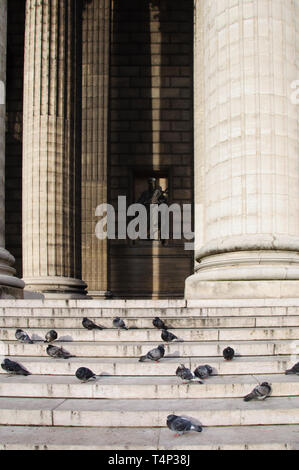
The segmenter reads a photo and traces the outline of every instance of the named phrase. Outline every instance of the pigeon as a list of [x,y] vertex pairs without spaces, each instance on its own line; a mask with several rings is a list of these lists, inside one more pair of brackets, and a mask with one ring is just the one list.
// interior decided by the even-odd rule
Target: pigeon
[[184,364],[182,364],[177,368],[176,372],[176,376],[186,381],[184,384],[191,383],[189,382],[194,382],[202,384],[204,383],[196,377],[194,373],[191,372],[191,370],[185,367]]
[[23,368],[23,366],[16,362],[10,360],[6,358],[2,363],[1,365],[2,369],[9,373],[10,374],[27,376],[32,374],[30,372]]
[[294,365],[291,369],[285,371],[285,374],[288,375],[294,374],[299,375],[299,361],[298,363]]
[[225,360],[232,360],[234,358],[235,352],[233,348],[229,347],[228,347],[223,350],[223,356]]
[[113,326],[116,328],[128,330],[128,329],[125,324],[123,320],[119,317],[115,317],[113,320]]
[[89,330],[98,329],[98,330],[102,330],[105,328],[102,326],[96,325],[93,321],[85,317],[82,322],[83,327]]
[[168,416],[167,417],[167,425],[169,429],[176,432],[175,436],[179,436],[187,432],[194,431],[198,432],[202,432],[202,427],[196,424],[194,424],[188,419],[180,416],[174,415],[170,415]]
[[94,380],[96,379],[96,375],[89,369],[84,367],[79,367],[81,368],[78,368],[75,374],[78,379],[82,382],[84,383],[88,381],[93,379]]
[[15,335],[16,339],[21,342],[23,343],[30,344],[34,344],[32,340],[30,338],[27,333],[20,329],[17,329]]
[[61,347],[61,348],[51,345],[49,345],[46,351],[48,355],[54,358],[61,358],[66,359],[77,356],[72,355]]
[[159,317],[155,317],[152,323],[153,325],[154,326],[159,329],[165,330],[169,329],[168,328],[165,324]]
[[252,399],[265,400],[272,393],[272,389],[271,385],[267,382],[262,382],[264,383],[260,384],[253,389],[251,393],[244,397],[244,401],[248,402],[249,401],[254,400]]
[[179,338],[172,333],[168,331],[163,329],[161,335],[162,340],[168,343],[174,341],[183,341],[183,340]]
[[159,345],[158,347],[151,350],[145,355],[140,357],[139,362],[143,362],[147,359],[157,362],[162,358],[164,357],[165,351],[164,345]]
[[197,377],[201,379],[205,379],[212,375],[213,371],[212,367],[208,365],[204,365],[202,366],[198,366],[194,371],[194,375]]
[[44,343],[50,343],[54,341],[58,338],[58,335],[56,331],[55,330],[51,330],[47,332],[45,336],[45,340]]

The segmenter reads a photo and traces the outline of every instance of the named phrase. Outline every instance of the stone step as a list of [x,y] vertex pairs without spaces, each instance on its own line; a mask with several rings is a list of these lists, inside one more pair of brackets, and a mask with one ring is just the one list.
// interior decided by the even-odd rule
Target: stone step
[[[74,376],[40,376],[14,377],[0,376],[0,397],[63,398],[70,399],[75,398],[86,399],[98,398],[115,400],[126,399],[137,399],[143,397],[147,399],[173,399],[226,398],[241,398],[248,394],[259,383],[266,381],[272,384],[273,392],[272,397],[299,396],[299,377],[295,376],[275,375],[237,376],[211,377],[202,384],[184,384],[181,379],[175,376],[175,368],[172,377],[160,377],[156,376],[148,377],[115,377],[99,376],[96,381],[83,384]],[[102,374],[97,369],[95,373]],[[4,402],[7,398],[0,398]],[[1,422],[0,416],[0,424],[8,424]]]
[[200,300],[172,299],[162,299],[158,300],[144,299],[113,299],[109,300],[105,299],[70,299],[66,300],[48,299],[21,299],[17,300],[13,299],[1,299],[1,307],[6,308],[79,308],[107,308],[111,309],[122,308],[139,308],[143,309],[169,308],[181,308],[185,307],[192,308],[221,308],[225,307],[232,308],[251,307],[249,308],[278,307],[299,307],[299,298],[280,298],[275,296],[273,298],[255,299],[250,298],[220,299],[204,299]]
[[[297,327],[299,324],[299,316],[290,315],[288,316],[236,317],[202,317],[198,316],[186,317],[170,317],[164,318],[165,322],[169,329],[184,328],[246,328],[267,327],[271,328],[276,327]],[[71,329],[82,328],[82,317],[32,317],[27,316],[13,317],[4,316],[0,318],[0,328],[36,328],[49,330],[50,329]],[[154,317],[144,317],[140,318],[136,317],[130,317],[126,319],[127,328],[149,328],[154,329],[152,322]],[[106,317],[92,317],[91,320],[97,322],[107,328],[112,328],[112,318]]]
[[[178,338],[188,342],[201,341],[231,341],[240,340],[244,341],[249,340],[299,340],[299,328],[292,328],[284,327],[282,328],[238,328],[214,329],[208,328],[194,329],[177,329],[172,331]],[[141,329],[123,330],[113,329],[88,331],[82,327],[81,329],[57,329],[58,338],[57,342],[88,342],[92,341],[131,342],[163,342],[161,335],[161,331],[156,329]],[[46,330],[33,328],[27,331],[33,341],[43,342],[45,338]],[[15,341],[15,328],[0,329],[0,341]]]
[[106,308],[104,307],[98,308],[94,306],[93,301],[90,301],[89,307],[80,308],[72,307],[46,307],[42,308],[40,307],[28,306],[23,308],[15,307],[3,307],[2,301],[0,308],[0,316],[9,317],[48,317],[52,318],[67,317],[77,317],[81,318],[85,317],[98,319],[103,318],[113,319],[113,317],[118,316],[122,318],[154,318],[156,315],[162,318],[179,317],[238,317],[291,316],[299,316],[299,301],[297,306],[285,306],[249,307],[245,305],[241,307],[227,307],[223,306],[202,308],[198,307],[174,307],[152,308],[141,307],[131,308]]
[[[271,340],[267,341],[220,341],[198,342],[174,342],[169,345],[165,344],[165,357],[161,360],[165,361],[169,356],[181,358],[192,356],[205,356],[210,357],[221,356],[225,347],[230,346],[235,350],[236,354],[243,356],[256,356],[261,355],[266,356],[295,354],[298,349],[298,341]],[[140,344],[137,342],[115,342],[111,341],[107,342],[61,342],[57,341],[56,344],[63,347],[72,354],[80,357],[133,357],[138,358],[157,346],[161,342],[149,342]],[[27,344],[23,344],[18,342],[0,341],[0,356],[16,356],[47,357],[46,351],[47,345],[43,343]]]
[[[126,376],[172,376],[178,365],[182,362],[193,370],[199,365],[209,364],[217,371],[218,375],[232,375],[263,374],[284,374],[287,369],[291,368],[294,364],[294,359],[289,356],[279,356],[237,357],[232,361],[226,361],[221,357],[207,357],[177,358],[173,358],[169,357],[158,364],[148,361],[141,364],[134,358],[98,358],[82,357],[72,358],[68,360],[57,360],[53,366],[53,359],[46,357],[24,357],[19,356],[10,358],[22,364],[34,375],[74,375],[77,369],[83,365],[98,373],[102,372],[107,375]],[[0,375],[5,373],[0,367]]]
[[279,426],[246,426],[212,427],[204,428],[202,433],[191,433],[175,438],[173,432],[166,428],[101,428],[101,432],[95,432],[94,428],[78,427],[42,427],[41,426],[0,426],[0,450],[124,450],[231,450],[299,450],[299,425]]
[[232,426],[288,424],[299,424],[299,397],[271,397],[264,401],[254,401],[246,403],[241,398],[199,399],[180,400],[176,399],[123,399],[119,400],[101,399],[72,399],[26,398],[10,398],[0,399],[1,424],[8,425],[71,426],[106,427],[108,422],[110,427],[165,427],[167,415],[173,414],[189,416],[197,420],[205,427],[214,426]]

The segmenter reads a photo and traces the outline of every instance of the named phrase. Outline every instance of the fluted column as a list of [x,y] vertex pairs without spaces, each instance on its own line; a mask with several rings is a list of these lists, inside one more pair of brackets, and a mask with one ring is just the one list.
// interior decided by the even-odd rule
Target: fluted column
[[293,91],[291,84],[299,78],[298,49],[299,6],[297,0],[235,0],[196,0],[195,50],[195,127],[195,183],[196,201],[199,205],[197,227],[196,259],[198,263],[196,274],[186,279],[186,298],[215,297],[278,297],[297,296],[299,291],[299,193],[298,106],[291,99]]
[[105,296],[108,287],[107,264],[107,240],[99,240],[95,234],[95,228],[98,220],[95,216],[96,206],[107,202],[107,162],[109,74],[110,26],[110,0],[86,2],[83,15],[83,54],[82,113],[82,266],[83,278],[87,281],[89,294],[95,297]]
[[26,0],[26,23],[24,83],[23,162],[23,270],[26,289],[40,291],[53,296],[71,297],[84,293],[86,285],[81,279],[81,101],[81,0]]
[[7,33],[7,0],[0,0],[0,298],[16,297],[19,298],[23,296],[23,292],[24,282],[14,277],[16,271],[13,267],[15,260],[13,256],[5,249],[5,123],[6,101],[5,97],[6,85],[6,55]]

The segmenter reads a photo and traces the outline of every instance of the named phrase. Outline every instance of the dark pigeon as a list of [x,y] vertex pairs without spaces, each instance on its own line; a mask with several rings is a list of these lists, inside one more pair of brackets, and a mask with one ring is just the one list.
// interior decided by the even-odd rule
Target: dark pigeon
[[139,362],[143,362],[147,359],[157,362],[162,358],[163,358],[165,353],[165,349],[163,345],[159,345],[158,347],[151,350],[145,355],[140,357]]
[[152,323],[153,325],[154,326],[159,329],[165,330],[169,329],[168,328],[165,324],[159,317],[155,317]]
[[115,317],[113,320],[113,326],[116,328],[128,330],[128,329],[125,324],[123,320],[119,317]]
[[183,341],[183,340],[179,338],[169,331],[166,330],[162,330],[161,336],[162,340],[168,343],[174,341]]
[[44,342],[46,343],[50,343],[54,341],[58,338],[58,334],[57,333],[55,330],[51,330],[47,332],[45,336],[45,340]]
[[30,372],[26,370],[23,366],[16,362],[10,360],[6,358],[2,363],[1,365],[2,369],[10,374],[27,376],[32,374]]
[[15,335],[16,339],[19,341],[23,343],[30,344],[34,344],[33,342],[27,333],[20,329],[17,329]]
[[194,371],[194,375],[197,377],[201,379],[205,379],[212,375],[213,371],[212,367],[208,365],[204,365],[202,366],[198,366]]
[[192,373],[190,369],[186,368],[182,363],[177,369],[176,372],[176,376],[180,378],[186,382],[183,383],[187,384],[186,383],[194,382],[203,384],[203,382],[196,377],[194,373]]
[[79,368],[78,368],[75,374],[78,379],[82,382],[84,383],[88,381],[93,379],[94,380],[96,379],[96,375],[89,369],[85,367],[81,367]]
[[54,358],[61,358],[66,359],[74,357],[76,357],[77,356],[72,355],[61,347],[61,348],[51,345],[49,345],[46,351],[48,355]]
[[196,424],[194,424],[188,419],[180,416],[174,415],[170,415],[168,416],[167,417],[167,425],[169,429],[176,432],[175,436],[179,436],[187,432],[193,431],[198,432],[202,432],[202,427]]
[[232,360],[234,358],[235,352],[233,348],[229,347],[228,347],[223,350],[223,356],[225,360]]
[[285,371],[285,374],[288,375],[294,374],[299,375],[299,361],[298,363],[294,365],[291,369]]
[[260,400],[265,400],[272,393],[272,389],[271,385],[267,382],[263,382],[263,383],[254,388],[251,393],[244,397],[244,401],[247,402],[255,399]]
[[104,328],[103,326],[97,325],[91,320],[85,317],[82,322],[83,327],[89,330],[95,330],[93,329],[103,330]]

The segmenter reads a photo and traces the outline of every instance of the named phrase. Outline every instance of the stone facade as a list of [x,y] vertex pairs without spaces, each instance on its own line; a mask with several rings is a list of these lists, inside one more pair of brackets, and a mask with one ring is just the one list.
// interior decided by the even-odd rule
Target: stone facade
[[[4,246],[4,230],[7,237],[6,246],[17,258],[17,274],[24,279],[30,291],[41,291],[48,296],[77,296],[85,293],[86,284],[91,296],[103,296],[108,291],[119,297],[179,297],[184,295],[188,298],[211,297],[247,297],[296,296],[299,277],[299,197],[298,106],[291,102],[292,82],[298,79],[298,0],[217,0],[89,1],[58,2],[27,0],[25,10],[20,0],[10,0],[9,8],[18,10],[17,20],[8,12],[8,50],[19,59],[8,62],[7,75],[12,78],[7,96],[6,174],[6,228],[2,227],[0,245]],[[169,188],[169,202],[195,204],[195,274],[193,274],[193,252],[184,250],[184,241],[171,240],[166,246],[156,243],[133,243],[129,240],[101,241],[95,237],[95,209],[100,203],[110,202],[116,206],[118,196],[126,195],[129,203],[135,202],[149,175],[161,178]],[[6,22],[1,19],[1,48],[4,43]],[[25,47],[24,80],[21,49]],[[21,142],[20,114],[23,115],[23,138]],[[24,102],[20,93],[24,81]]]

